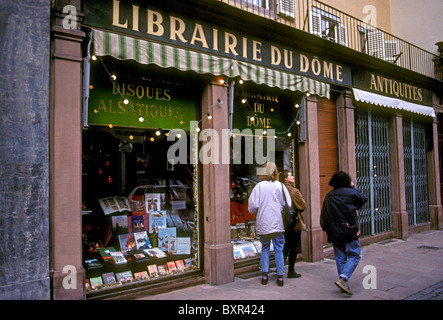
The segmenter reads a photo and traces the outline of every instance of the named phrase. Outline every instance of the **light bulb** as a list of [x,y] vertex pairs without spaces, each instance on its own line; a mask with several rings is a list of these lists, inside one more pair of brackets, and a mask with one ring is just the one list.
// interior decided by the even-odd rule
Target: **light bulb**
[[140,121],[138,122],[144,122],[144,119],[141,115],[138,120]]
[[158,136],[160,136],[161,133],[158,129],[155,134]]
[[123,103],[127,105],[128,103],[129,105],[129,100],[128,99],[124,99]]
[[255,116],[251,116],[250,119],[251,121],[255,121]]
[[287,135],[288,137],[292,137],[290,136],[292,135],[289,131]]
[[97,56],[96,55],[92,55],[91,59],[94,61],[98,60],[97,59]]
[[112,74],[111,77],[111,79],[115,81],[117,79],[116,75]]
[[210,120],[212,119],[212,115],[210,113],[207,118]]

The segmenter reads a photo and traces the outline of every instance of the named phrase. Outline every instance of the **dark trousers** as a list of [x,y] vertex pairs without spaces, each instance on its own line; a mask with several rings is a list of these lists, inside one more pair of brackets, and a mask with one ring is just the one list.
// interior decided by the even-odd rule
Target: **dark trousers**
[[285,242],[283,252],[285,261],[287,257],[289,257],[288,262],[288,271],[294,271],[294,268],[297,256],[299,250],[299,246],[301,241],[301,231],[296,231],[292,230],[285,233]]

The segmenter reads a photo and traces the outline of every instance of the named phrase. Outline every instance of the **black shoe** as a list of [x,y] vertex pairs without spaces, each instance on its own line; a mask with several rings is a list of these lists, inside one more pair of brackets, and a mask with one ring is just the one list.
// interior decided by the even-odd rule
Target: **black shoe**
[[284,283],[283,276],[278,276],[277,281],[277,285],[281,287],[285,284]]
[[294,271],[289,271],[288,274],[288,276],[286,277],[291,278],[300,278],[301,276],[302,275]]
[[268,279],[269,280],[267,275],[263,275],[261,280],[261,284],[264,285],[266,285],[268,283]]

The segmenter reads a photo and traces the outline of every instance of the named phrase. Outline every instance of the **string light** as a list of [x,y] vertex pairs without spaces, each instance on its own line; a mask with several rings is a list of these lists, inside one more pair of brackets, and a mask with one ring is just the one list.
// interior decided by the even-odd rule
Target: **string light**
[[[217,104],[222,104],[221,96],[222,96],[227,86],[224,86],[223,90],[219,96],[216,101],[217,103],[213,105],[210,111],[205,114],[205,115],[208,120],[212,120],[212,116],[211,112]],[[298,119],[299,109],[296,116],[294,120],[287,130],[283,132],[276,132],[276,134],[284,134],[286,133],[289,138],[292,135],[289,131],[294,124],[300,125],[300,121]],[[112,80],[114,81],[118,78],[116,75],[109,72],[104,64],[103,60],[99,57],[102,64],[105,69]],[[123,96],[119,89],[118,92],[124,99],[123,102],[125,105],[129,105],[129,100]],[[195,128],[195,132],[200,132],[199,123],[203,121],[204,117],[199,120]],[[228,82],[225,79],[221,78],[217,80],[220,84],[224,85]],[[154,126],[155,125],[145,120],[143,116],[139,116],[139,122],[146,122]],[[158,136],[162,135],[160,130],[165,130],[160,128],[154,133]],[[246,97],[241,100],[241,104],[246,104],[248,101]],[[93,61],[95,61],[99,58],[95,55],[90,56]],[[250,116],[250,121],[254,122],[256,115]],[[297,109],[301,108],[298,103],[293,106]],[[244,82],[241,78],[238,82],[239,84],[243,84]],[[306,91],[305,96],[309,98],[310,93]],[[267,129],[264,129],[263,134],[266,135],[267,133]],[[113,128],[113,124],[108,124],[109,128]],[[271,113],[275,111],[274,108],[270,108]],[[99,112],[98,109],[94,109],[95,114]],[[181,138],[181,134],[177,134],[176,137]],[[252,110],[252,109],[248,102],[248,107]],[[131,106],[130,104],[130,108],[135,112],[136,112]],[[164,136],[168,136],[168,132],[166,132]],[[132,135],[128,138],[133,139]],[[91,90],[93,87],[91,84],[90,86]],[[183,121],[180,121],[180,124],[183,124]],[[191,129],[189,128],[182,128],[185,129]],[[277,135],[274,136],[277,138]]]

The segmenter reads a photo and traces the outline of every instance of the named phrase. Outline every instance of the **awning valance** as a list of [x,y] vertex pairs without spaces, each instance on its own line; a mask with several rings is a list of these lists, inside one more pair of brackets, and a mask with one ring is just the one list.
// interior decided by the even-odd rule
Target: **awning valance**
[[143,64],[155,64],[161,67],[166,68],[173,67],[182,71],[194,71],[203,74],[208,73],[217,76],[223,75],[231,78],[238,77],[246,81],[252,81],[258,84],[263,84],[273,87],[295,91],[308,92],[323,97],[329,98],[330,85],[325,83],[302,76],[281,71],[237,60],[170,46],[154,42],[94,29],[93,34],[94,54],[97,56],[106,56],[108,55],[121,60],[131,59]]
[[434,108],[408,102],[400,99],[392,98],[380,95],[366,91],[358,89],[353,88],[355,100],[367,103],[386,107],[403,110],[411,112],[428,116],[435,117],[435,113]]

